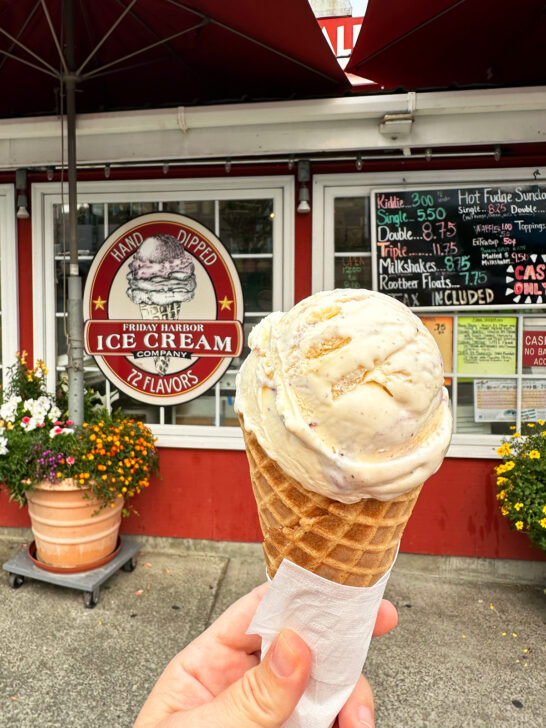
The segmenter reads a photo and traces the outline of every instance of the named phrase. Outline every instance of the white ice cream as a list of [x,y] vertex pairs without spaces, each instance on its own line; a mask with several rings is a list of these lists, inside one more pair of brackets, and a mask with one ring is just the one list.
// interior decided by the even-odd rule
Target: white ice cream
[[254,432],[262,448],[290,476],[309,489],[345,503],[352,503],[365,498],[389,500],[421,484],[439,468],[450,442],[452,421],[447,392],[443,385],[443,368],[441,356],[433,337],[421,321],[405,306],[393,298],[376,292],[349,289],[321,292],[303,300],[287,313],[273,313],[259,323],[251,333],[249,341],[252,350],[238,374],[235,409],[243,415],[246,429]]

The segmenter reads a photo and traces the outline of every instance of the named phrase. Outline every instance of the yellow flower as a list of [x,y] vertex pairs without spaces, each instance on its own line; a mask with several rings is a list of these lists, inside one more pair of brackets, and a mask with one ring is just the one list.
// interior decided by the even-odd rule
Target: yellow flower
[[534,423],[527,423],[527,425],[529,428],[533,428],[535,426]]
[[546,514],[546,505],[544,505],[542,509],[543,513]]
[[505,500],[506,498],[506,492],[505,490],[501,490],[496,496],[497,499],[500,500]]
[[519,502],[515,504],[514,505],[515,510],[519,511],[523,506],[523,503]]
[[529,457],[532,459],[540,459],[541,456],[540,455],[539,451],[535,450],[533,450],[529,453]]
[[537,420],[538,424],[542,426],[546,423],[544,422],[546,421],[538,419],[540,420]]
[[546,518],[544,518],[539,521],[541,527],[546,529]]
[[516,432],[511,436],[514,438],[520,438],[521,436],[521,434],[517,432]]
[[522,521],[517,521],[515,524],[516,529],[518,530],[522,530],[524,525]]
[[506,455],[510,455],[512,453],[510,445],[507,443],[503,443],[497,450],[497,454],[502,457]]
[[499,476],[501,473],[505,473],[509,470],[513,470],[511,469],[516,465],[514,461],[510,460],[506,463],[502,463],[495,468],[496,471]]
[[511,509],[507,506],[502,506],[501,511],[501,512],[503,516],[507,516],[509,514],[510,510]]
[[499,476],[496,481],[499,486],[504,484],[508,482],[508,479],[504,477]]

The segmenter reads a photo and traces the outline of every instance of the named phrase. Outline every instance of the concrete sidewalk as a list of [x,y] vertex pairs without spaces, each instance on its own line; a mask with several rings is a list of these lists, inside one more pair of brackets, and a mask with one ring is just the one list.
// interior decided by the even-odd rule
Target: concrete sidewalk
[[[20,589],[9,589],[7,572],[0,570],[0,728],[129,728],[155,681],[169,660],[237,598],[264,580],[264,564],[260,545],[144,538],[136,570],[130,573],[119,571],[102,587],[100,601],[94,609],[84,609],[82,593],[36,581],[26,581]],[[544,677],[546,673],[544,564],[400,555],[385,594],[399,608],[399,625],[392,633],[372,642],[365,670],[376,694],[376,728],[542,728],[545,722]],[[0,530],[0,565],[13,556],[29,536],[25,530]]]

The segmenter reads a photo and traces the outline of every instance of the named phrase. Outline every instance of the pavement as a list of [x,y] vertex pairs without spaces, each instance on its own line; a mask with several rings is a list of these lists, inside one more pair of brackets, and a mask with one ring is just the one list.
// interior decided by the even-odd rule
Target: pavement
[[[18,589],[10,588],[7,572],[0,570],[0,728],[130,728],[150,690],[169,660],[213,621],[232,602],[265,579],[261,545],[175,539],[142,538],[137,566],[133,572],[118,571],[103,585],[96,608],[84,607],[82,592],[29,579]],[[391,634],[373,640],[364,670],[375,692],[377,728],[543,728],[546,711],[544,677],[546,673],[546,562],[498,561],[400,554],[384,595],[399,609],[399,624]],[[16,555],[31,535],[23,529],[0,529],[0,565]]]

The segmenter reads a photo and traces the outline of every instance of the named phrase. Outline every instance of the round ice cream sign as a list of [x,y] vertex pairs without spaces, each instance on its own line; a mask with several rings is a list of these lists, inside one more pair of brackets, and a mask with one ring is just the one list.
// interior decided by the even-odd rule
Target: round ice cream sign
[[156,213],[137,217],[117,229],[102,245],[90,268],[84,294],[84,343],[86,352],[94,356],[105,376],[121,390],[142,401],[165,405],[178,404],[195,398],[213,386],[225,372],[233,358],[240,355],[243,345],[243,297],[235,265],[225,248],[212,232],[194,220],[181,215],[166,213]]

